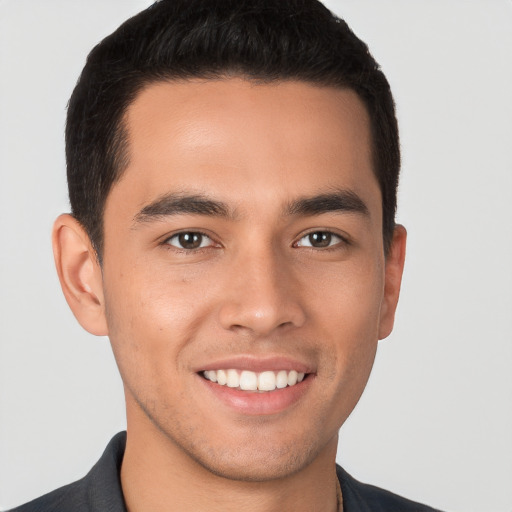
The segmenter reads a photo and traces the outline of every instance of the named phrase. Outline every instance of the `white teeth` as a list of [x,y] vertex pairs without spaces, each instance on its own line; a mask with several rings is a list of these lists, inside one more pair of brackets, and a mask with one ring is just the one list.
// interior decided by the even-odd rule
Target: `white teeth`
[[207,379],[213,382],[217,382],[217,372],[215,371],[208,371],[204,373],[206,374],[204,375],[208,378]]
[[227,386],[233,388],[239,387],[240,379],[240,378],[237,371],[233,369],[229,369],[227,372]]
[[294,370],[293,370],[288,373],[288,377],[287,382],[288,380],[288,385],[291,386],[295,385],[297,383],[297,379],[298,373]]
[[221,385],[226,385],[227,381],[227,376],[225,371],[223,370],[219,370],[216,372],[217,376],[217,383]]
[[288,376],[286,371],[282,370],[277,373],[276,378],[276,387],[279,389],[285,388],[288,384]]
[[270,371],[266,371],[259,374],[258,379],[258,389],[262,391],[273,391],[276,387],[276,377],[274,372]]
[[277,372],[271,371],[266,371],[259,373],[246,370],[240,371],[233,369],[225,370],[212,370],[204,371],[203,374],[206,379],[232,388],[238,388],[248,391],[273,391],[276,389],[282,389],[288,386],[293,386],[300,382],[304,379],[305,375],[294,370],[289,371],[281,370]]
[[242,371],[240,377],[240,388],[243,390],[257,390],[258,386],[258,378],[256,373],[249,371]]

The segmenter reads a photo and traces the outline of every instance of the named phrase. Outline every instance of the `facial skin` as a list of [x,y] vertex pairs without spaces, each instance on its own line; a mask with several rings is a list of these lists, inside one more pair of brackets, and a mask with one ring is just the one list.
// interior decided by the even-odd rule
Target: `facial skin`
[[[369,121],[364,106],[354,92],[290,81],[263,85],[233,78],[223,80],[162,83],[148,86],[128,109],[125,123],[129,134],[129,165],[119,182],[114,184],[105,205],[103,269],[99,268],[86,235],[69,215],[56,221],[54,239],[57,266],[66,297],[80,323],[93,334],[108,334],[125,386],[129,437],[123,470],[125,480],[130,479],[130,468],[152,469],[153,474],[175,474],[178,467],[188,477],[261,484],[282,482],[312,473],[333,485],[333,469],[338,431],[358,401],[372,368],[378,339],[390,334],[399,291],[405,248],[405,230],[398,226],[388,258],[383,253],[381,194],[371,163]],[[203,369],[300,370],[308,375],[298,386],[265,393],[245,391],[223,394],[228,388],[204,380]],[[195,233],[199,248],[182,248],[179,244]],[[325,240],[318,247],[312,234]],[[244,402],[248,392],[255,398]]]

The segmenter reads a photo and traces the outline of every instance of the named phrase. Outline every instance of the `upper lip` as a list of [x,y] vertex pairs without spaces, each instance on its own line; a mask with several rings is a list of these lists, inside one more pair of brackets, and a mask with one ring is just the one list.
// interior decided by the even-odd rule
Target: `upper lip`
[[314,371],[311,365],[288,356],[268,356],[264,357],[249,355],[238,355],[211,361],[201,366],[197,367],[196,372],[226,369],[231,369],[246,370],[255,372],[287,370],[288,371],[295,370],[300,373],[313,373]]

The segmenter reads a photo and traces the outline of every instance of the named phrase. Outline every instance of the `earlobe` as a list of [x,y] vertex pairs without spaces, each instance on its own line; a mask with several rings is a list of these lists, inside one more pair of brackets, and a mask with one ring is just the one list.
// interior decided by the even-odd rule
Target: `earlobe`
[[383,302],[382,301],[379,329],[379,339],[386,338],[391,332],[393,328],[395,313],[398,302],[405,260],[407,231],[403,226],[397,225],[394,230],[392,243],[385,264],[385,280]]
[[52,242],[56,267],[62,289],[67,302],[78,321],[84,329],[95,335],[108,335],[108,330],[106,321],[101,268],[97,260],[95,251],[86,232],[78,221],[72,216],[68,214],[63,214],[56,219],[53,229]]

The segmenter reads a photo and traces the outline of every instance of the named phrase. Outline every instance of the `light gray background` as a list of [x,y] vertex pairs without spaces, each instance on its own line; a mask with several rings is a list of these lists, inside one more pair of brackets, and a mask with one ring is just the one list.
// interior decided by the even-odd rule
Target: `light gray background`
[[[512,508],[512,5],[509,0],[330,0],[325,3],[340,14],[369,45],[392,84],[397,103],[403,145],[403,169],[398,218],[409,230],[408,258],[395,332],[380,344],[376,364],[364,397],[341,432],[339,460],[355,477],[451,511],[510,512]],[[0,508],[9,508],[82,476],[96,461],[110,437],[125,426],[122,387],[107,339],[95,338],[81,330],[66,306],[54,271],[50,242],[52,220],[67,209],[63,140],[66,102],[90,48],[128,17],[151,3],[147,0],[0,0],[0,274]]]

